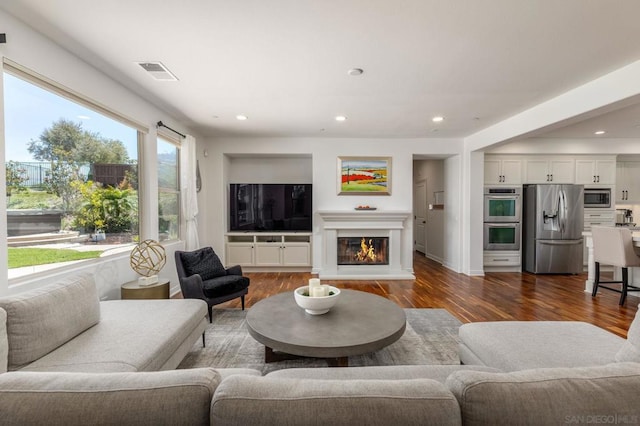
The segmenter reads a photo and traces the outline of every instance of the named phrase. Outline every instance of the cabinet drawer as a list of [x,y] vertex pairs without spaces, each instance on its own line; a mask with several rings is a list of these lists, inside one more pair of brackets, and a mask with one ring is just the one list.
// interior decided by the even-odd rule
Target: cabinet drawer
[[584,214],[584,218],[585,222],[589,220],[590,221],[613,221],[614,219],[614,212],[610,211],[606,211],[608,212],[585,212]]
[[519,266],[521,263],[521,256],[518,254],[493,254],[495,253],[488,254],[484,253],[484,266]]

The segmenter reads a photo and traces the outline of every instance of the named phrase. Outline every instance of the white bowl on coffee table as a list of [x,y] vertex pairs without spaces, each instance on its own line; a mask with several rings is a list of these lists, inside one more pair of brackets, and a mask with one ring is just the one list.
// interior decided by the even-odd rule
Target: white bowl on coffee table
[[309,294],[309,286],[298,287],[294,292],[294,296],[296,303],[308,313],[312,315],[319,315],[327,313],[335,304],[340,294],[340,290],[337,288],[332,286],[328,286],[329,292],[333,292],[332,295],[317,297],[305,296],[304,293]]

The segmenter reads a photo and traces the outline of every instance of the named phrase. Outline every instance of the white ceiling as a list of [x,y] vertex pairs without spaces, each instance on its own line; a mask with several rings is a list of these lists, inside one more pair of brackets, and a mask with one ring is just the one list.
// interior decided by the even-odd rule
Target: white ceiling
[[[640,0],[627,0],[195,0],[171,1],[151,0],[2,0],[1,7],[175,116],[204,135],[318,136],[339,137],[462,137],[468,135],[605,74],[640,59]],[[565,137],[591,137],[595,128],[608,126],[608,137],[640,137],[640,107],[635,106],[554,131],[549,135]],[[138,61],[160,61],[180,79],[176,82],[155,82],[137,65]],[[347,71],[355,66],[365,70],[361,77],[348,76]],[[436,125],[430,117],[443,114],[445,121]],[[334,120],[336,114],[349,117],[343,124]],[[245,122],[234,119],[237,113],[249,116]]]

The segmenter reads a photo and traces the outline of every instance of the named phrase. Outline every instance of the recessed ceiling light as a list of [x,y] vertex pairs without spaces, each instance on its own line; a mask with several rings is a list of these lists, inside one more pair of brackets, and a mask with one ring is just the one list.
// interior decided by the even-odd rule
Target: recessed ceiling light
[[358,76],[363,74],[363,69],[359,68],[353,68],[347,71],[348,75],[353,76]]
[[601,135],[607,133],[603,130],[598,130],[600,131],[595,131],[594,134],[599,135]]
[[245,115],[239,114],[240,115],[236,115],[236,119],[242,121],[246,120],[249,118]]
[[342,122],[346,121],[347,117],[345,116],[336,116],[335,119],[337,121]]
[[437,123],[438,122],[442,122],[444,119],[444,117],[440,116],[434,116],[432,119],[432,121]]

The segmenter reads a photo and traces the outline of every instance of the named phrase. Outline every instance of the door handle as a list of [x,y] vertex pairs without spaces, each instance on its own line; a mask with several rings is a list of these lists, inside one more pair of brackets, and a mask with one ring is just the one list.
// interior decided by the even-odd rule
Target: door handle
[[557,246],[566,245],[578,245],[583,243],[583,242],[582,238],[578,240],[559,240],[553,241],[537,240],[540,244],[545,245],[559,245]]

